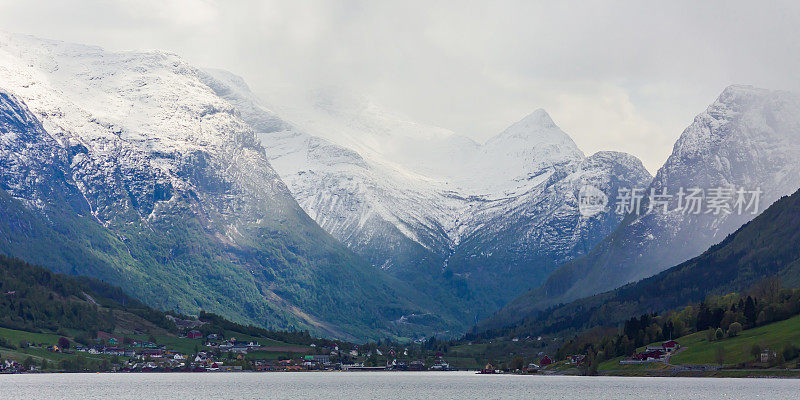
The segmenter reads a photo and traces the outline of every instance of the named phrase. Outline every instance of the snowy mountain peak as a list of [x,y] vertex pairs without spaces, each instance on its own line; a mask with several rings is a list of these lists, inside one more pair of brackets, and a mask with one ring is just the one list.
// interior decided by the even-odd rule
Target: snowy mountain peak
[[529,128],[534,128],[553,129],[558,128],[548,113],[543,109],[539,108],[516,123],[513,126],[522,125]]
[[[726,88],[712,104],[702,113],[695,117],[694,121],[682,134],[676,143],[673,152],[663,169],[669,170],[672,166],[684,164],[687,159],[701,157],[707,154],[716,152],[721,148],[738,150],[748,149],[747,153],[753,153],[758,149],[765,154],[781,154],[786,152],[782,147],[797,148],[800,129],[797,113],[800,108],[800,97],[791,92],[770,90],[741,85],[733,85]],[[756,162],[760,157],[752,155],[752,162]]]
[[640,159],[635,156],[628,153],[616,151],[598,151],[586,159],[590,162],[604,162],[608,163],[615,162],[626,165],[632,166],[639,171],[646,171]]
[[[525,148],[536,149],[537,155],[547,155],[555,150],[562,155],[572,159],[580,159],[584,156],[572,139],[555,124],[547,112],[542,109],[538,109],[507,128],[503,131],[486,142],[487,147],[501,146],[507,149],[516,149]],[[547,150],[548,146],[551,151]]]
[[760,102],[771,94],[772,91],[745,85],[732,85],[724,89],[715,102],[707,108],[706,113],[713,118],[719,120],[729,120],[735,118],[742,111],[752,108],[754,104]]
[[739,103],[743,100],[749,100],[755,97],[763,96],[769,94],[770,90],[759,88],[749,85],[731,85],[726,87],[717,99],[717,103],[730,104],[734,104]]
[[489,140],[489,142],[499,140],[515,139],[534,140],[559,139],[566,135],[560,129],[553,121],[546,111],[542,109],[538,109],[510,126],[502,132]]
[[176,55],[160,51],[134,52],[112,52],[96,47],[39,39],[29,36],[6,34],[0,36],[0,79],[21,97],[36,115],[44,115],[43,126],[61,141],[73,140],[88,142],[98,140],[125,143],[146,154],[171,154],[192,148],[198,150],[238,142],[254,142],[249,127],[233,115],[237,109],[213,93],[210,88],[199,81],[199,71]]
[[525,180],[532,175],[539,175],[540,171],[559,165],[581,161],[586,157],[570,137],[558,127],[544,110],[538,109],[487,141],[482,147],[482,158],[491,162],[495,171],[492,180],[499,178],[498,174],[509,177],[514,181]]

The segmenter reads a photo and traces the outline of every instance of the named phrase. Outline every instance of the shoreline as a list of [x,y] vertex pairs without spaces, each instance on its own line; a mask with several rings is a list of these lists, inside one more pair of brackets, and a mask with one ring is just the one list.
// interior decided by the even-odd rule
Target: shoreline
[[232,371],[158,371],[40,371],[18,372],[1,372],[0,376],[9,375],[96,374],[211,374],[253,374],[264,373],[268,374],[289,373],[296,374],[321,373],[326,374],[341,373],[411,373],[415,374],[468,373],[472,375],[503,376],[559,377],[585,377],[590,378],[605,377],[616,378],[718,378],[761,379],[800,379],[800,370],[771,369],[757,370],[732,370],[700,371],[678,371],[674,372],[662,371],[610,371],[602,372],[597,375],[584,375],[577,373],[524,373],[508,372],[488,374],[481,374],[479,370],[437,371],[404,371],[382,370],[358,370],[354,371],[340,370],[277,371],[254,371],[250,370]]

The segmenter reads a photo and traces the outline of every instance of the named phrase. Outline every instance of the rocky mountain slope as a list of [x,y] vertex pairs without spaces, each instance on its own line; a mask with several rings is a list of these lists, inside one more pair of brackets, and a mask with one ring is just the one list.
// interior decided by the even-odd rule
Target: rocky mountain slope
[[[649,187],[659,194],[665,192],[675,196],[667,201],[667,212],[663,212],[662,202],[649,213],[649,188],[642,204],[642,215],[629,214],[616,230],[585,256],[563,265],[548,278],[544,285],[521,296],[487,322],[485,326],[498,326],[538,309],[605,291],[650,276],[700,253],[757,215],[777,199],[796,190],[800,185],[800,103],[800,96],[785,92],[765,90],[746,86],[731,86],[723,91],[719,98],[694,120],[677,141],[672,154]],[[704,195],[697,213],[688,195],[692,188],[704,189]],[[726,209],[715,209],[715,198],[728,205]],[[721,187],[732,188],[724,195],[715,189]],[[680,188],[687,193],[681,205]],[[756,200],[755,192],[760,192]]]
[[156,307],[194,314],[203,308],[237,320],[269,327],[307,328],[329,336],[366,338],[440,331],[461,325],[425,294],[365,263],[324,231],[301,209],[264,155],[264,149],[240,111],[202,82],[203,73],[173,54],[158,52],[109,52],[99,48],[0,33],[0,118],[0,177],[2,209],[0,216],[0,251],[58,271],[95,277],[123,287],[129,294]]
[[223,71],[208,71],[210,84],[218,93],[240,108],[245,119],[252,125],[265,127],[259,135],[272,163],[305,211],[333,236],[399,278],[424,285],[432,291],[445,286],[453,297],[471,298],[469,308],[482,316],[525,290],[538,284],[558,265],[586,252],[613,230],[622,217],[608,210],[582,216],[578,203],[580,190],[589,184],[606,194],[614,202],[618,187],[646,186],[651,178],[638,159],[625,153],[603,152],[587,158],[543,110],[537,110],[483,144],[445,130],[416,123],[387,112],[362,98],[344,95],[337,91],[317,93],[301,111],[285,111],[292,123],[262,124],[261,120],[274,120],[275,114],[262,104],[240,78]]

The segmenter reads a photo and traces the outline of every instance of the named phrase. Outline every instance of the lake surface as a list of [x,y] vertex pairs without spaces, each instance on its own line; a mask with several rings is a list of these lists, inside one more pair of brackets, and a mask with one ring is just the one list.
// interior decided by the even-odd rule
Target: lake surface
[[0,375],[0,399],[165,399],[188,398],[223,399],[303,399],[312,398],[373,399],[380,398],[403,399],[611,399],[715,399],[800,399],[800,380],[788,379],[654,378],[480,375],[471,372],[321,372],[317,373],[151,373]]

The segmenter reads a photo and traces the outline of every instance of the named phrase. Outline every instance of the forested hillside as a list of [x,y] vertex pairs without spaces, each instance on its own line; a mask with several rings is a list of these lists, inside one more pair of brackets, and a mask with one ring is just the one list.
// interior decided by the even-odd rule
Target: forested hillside
[[80,278],[57,274],[43,268],[31,265],[20,260],[0,255],[0,326],[13,329],[31,331],[69,329],[92,332],[100,330],[113,331],[118,323],[113,311],[129,313],[140,317],[142,325],[149,324],[168,330],[177,331],[177,326],[166,318],[166,314],[152,309],[123,293],[120,289],[90,278]]
[[[764,326],[777,321],[782,321],[800,314],[800,289],[782,289],[778,278],[768,278],[754,286],[748,293],[713,297],[702,302],[660,315],[646,314],[628,319],[617,334],[612,336],[600,335],[590,330],[565,343],[558,352],[555,358],[562,358],[570,354],[591,354],[591,359],[600,362],[617,357],[632,355],[636,349],[646,345],[674,339],[695,333],[705,332],[705,342],[713,342],[738,336],[742,331]],[[795,358],[798,354],[797,349],[786,352],[785,362]],[[792,345],[784,342],[780,347]]]
[[99,331],[123,334],[137,333],[176,336],[187,329],[185,325],[190,325],[206,333],[233,332],[248,336],[266,338],[291,344],[328,343],[328,340],[313,338],[305,331],[272,331],[260,327],[241,325],[214,314],[203,312],[194,317],[155,310],[127,295],[119,288],[91,278],[77,277],[54,273],[44,268],[27,263],[21,260],[0,255],[0,327],[33,333],[65,331],[84,338],[94,339]]
[[616,326],[633,316],[659,312],[702,301],[711,295],[721,295],[734,292],[741,292],[767,277],[779,277],[785,287],[800,287],[800,198],[800,190],[790,196],[780,199],[759,216],[701,255],[652,277],[625,286],[618,289],[550,308],[546,311],[529,314],[522,322],[506,328],[485,331],[475,330],[466,337],[493,337],[509,335],[535,335],[547,333],[570,331],[576,332],[598,326]]

